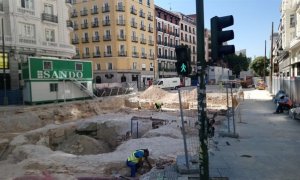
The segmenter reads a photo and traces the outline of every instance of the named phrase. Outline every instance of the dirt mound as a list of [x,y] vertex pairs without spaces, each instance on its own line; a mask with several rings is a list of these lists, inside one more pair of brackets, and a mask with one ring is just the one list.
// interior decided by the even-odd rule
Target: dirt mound
[[152,86],[149,87],[149,88],[142,93],[141,94],[139,97],[141,99],[150,99],[155,101],[159,100],[168,94],[168,92],[160,88]]

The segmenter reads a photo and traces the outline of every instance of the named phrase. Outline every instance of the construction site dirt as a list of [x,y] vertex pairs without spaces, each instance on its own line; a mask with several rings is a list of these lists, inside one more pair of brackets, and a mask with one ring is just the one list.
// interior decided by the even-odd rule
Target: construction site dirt
[[[182,127],[178,91],[166,91],[152,86],[144,91],[113,97],[102,97],[97,99],[30,106],[14,106],[0,107],[0,179],[41,179],[45,178],[63,180],[82,179],[92,177],[98,177],[110,179],[117,179],[121,176],[129,176],[130,171],[125,162],[127,158],[134,150],[147,148],[151,151],[149,159],[154,168],[150,169],[144,168],[138,175],[139,178],[148,177],[156,169],[160,169],[174,165],[177,156],[184,154]],[[197,90],[195,86],[181,91],[182,105],[185,125],[188,141],[198,138],[198,129]],[[227,118],[220,113],[227,108],[227,100],[230,107],[232,105],[232,97],[227,99],[225,91],[216,85],[207,88],[207,99],[208,117],[214,112],[220,112],[216,119],[217,122]],[[161,110],[156,109],[154,104],[158,102],[163,103]]]

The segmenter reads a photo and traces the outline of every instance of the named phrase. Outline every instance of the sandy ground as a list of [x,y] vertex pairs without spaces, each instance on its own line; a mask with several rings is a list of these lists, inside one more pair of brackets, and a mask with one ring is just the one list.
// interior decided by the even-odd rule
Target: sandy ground
[[[127,107],[125,101],[131,98],[139,99],[137,101],[148,101],[155,102],[159,101],[169,104],[178,103],[178,95],[175,91],[169,92],[151,87],[144,92],[128,96],[108,97],[95,100],[80,102],[72,102],[61,104],[19,107],[8,107],[0,109],[0,173],[1,179],[11,179],[22,176],[26,176],[33,180],[33,176],[37,176],[44,177],[51,176],[57,179],[74,179],[81,176],[112,176],[121,174],[125,175],[129,173],[129,169],[125,166],[125,161],[127,157],[133,150],[141,148],[146,148],[150,149],[150,161],[154,164],[163,159],[175,161],[176,157],[184,152],[181,130],[180,114],[178,109],[170,109],[173,111],[166,111],[163,106],[163,111],[159,112],[153,107],[149,109]],[[226,95],[217,88],[211,91],[207,96],[208,107],[215,107],[222,109],[226,107],[227,103]],[[183,102],[197,104],[197,93],[196,89],[188,89],[183,92]],[[133,117],[142,117],[139,123],[140,138],[130,137],[131,125]],[[192,111],[186,110],[184,114],[186,122],[194,127],[197,117]],[[165,122],[156,129],[152,129],[154,119],[159,120]],[[86,133],[85,135],[78,133],[82,127],[86,128],[80,133]]]

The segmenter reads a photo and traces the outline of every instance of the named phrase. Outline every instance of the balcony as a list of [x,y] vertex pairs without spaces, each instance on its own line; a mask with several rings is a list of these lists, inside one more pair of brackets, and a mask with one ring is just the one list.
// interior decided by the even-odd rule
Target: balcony
[[111,41],[111,35],[104,35],[103,37],[103,41]]
[[139,53],[137,52],[132,52],[132,57],[137,58],[139,58]]
[[93,55],[94,59],[95,58],[101,57],[101,53],[98,51],[99,52],[94,52]]
[[125,20],[121,19],[117,19],[117,25],[125,26]]
[[91,10],[91,14],[94,15],[94,14],[98,14],[99,12],[98,8],[92,8]]
[[150,46],[154,46],[154,41],[153,40],[149,40],[148,43]]
[[73,29],[76,30],[78,30],[79,29],[78,24],[74,23],[73,25]]
[[70,14],[71,18],[79,17],[78,16],[78,15],[76,11],[71,12],[71,16]]
[[140,10],[139,16],[143,18],[145,18],[145,13],[141,11]]
[[131,21],[131,27],[136,28],[137,28],[137,23],[133,21]]
[[148,16],[148,20],[153,21],[153,17],[150,13]]
[[157,31],[161,31],[162,33],[162,28],[161,27],[157,27]]
[[132,36],[131,39],[132,42],[138,42],[138,37],[134,36]]
[[74,26],[73,22],[71,20],[68,20],[66,21],[67,25],[68,28],[73,28]]
[[160,40],[158,40],[157,43],[159,45],[163,45],[163,42]]
[[102,9],[102,13],[110,12],[110,7],[108,6],[103,6]]
[[124,35],[118,35],[118,40],[121,41],[125,41],[126,40],[126,36]]
[[87,37],[83,37],[82,39],[82,43],[88,43],[89,42],[89,38]]
[[74,38],[73,40],[72,38],[72,44],[79,44],[79,39],[78,38]]
[[125,12],[125,6],[120,5],[116,5],[116,11],[123,12]]
[[85,23],[81,24],[81,29],[87,29],[88,27],[88,23]]
[[90,53],[83,53],[82,56],[84,58],[90,58]]
[[85,10],[80,11],[81,16],[87,16],[88,14],[88,10],[85,9]]
[[127,56],[127,51],[118,51],[118,56],[124,57]]
[[91,26],[92,28],[99,27],[99,22],[97,21],[95,21],[91,23]]
[[112,53],[110,52],[104,52],[104,57],[112,57]]
[[150,54],[149,57],[150,60],[154,60],[154,54]]
[[141,44],[146,44],[146,39],[145,38],[141,38],[140,41]]
[[141,25],[140,30],[146,31],[144,30],[146,30],[146,26],[145,25]]
[[103,26],[110,26],[110,20],[103,20],[102,22]]
[[142,53],[141,56],[142,59],[147,59],[147,54],[146,53]]
[[154,33],[153,32],[153,28],[152,27],[148,27],[148,32]]
[[137,15],[137,10],[133,8],[131,8],[130,13],[136,15]]
[[92,38],[92,42],[100,42],[100,36],[93,36]]
[[42,20],[45,21],[43,20],[55,23],[58,23],[58,17],[57,16],[52,14],[42,13]]

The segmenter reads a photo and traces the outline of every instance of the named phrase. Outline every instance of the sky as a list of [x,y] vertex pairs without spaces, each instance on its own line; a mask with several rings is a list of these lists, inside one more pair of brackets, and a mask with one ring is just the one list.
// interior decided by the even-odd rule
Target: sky
[[[266,53],[269,58],[270,52],[270,45],[271,43],[270,38],[272,30],[272,22],[274,22],[274,32],[277,32],[281,16],[280,12],[280,8],[281,0],[204,0],[204,18],[205,28],[210,29],[210,18],[216,16],[223,17],[221,16],[233,15],[234,19],[234,25],[227,28],[227,30],[234,30],[235,38],[227,43],[230,45],[235,45],[236,50],[246,49],[247,53],[247,57],[251,57],[253,59],[258,56],[264,56],[265,52],[265,39],[267,43]],[[184,14],[196,14],[196,0],[154,0],[155,4],[165,9],[180,12]]]

